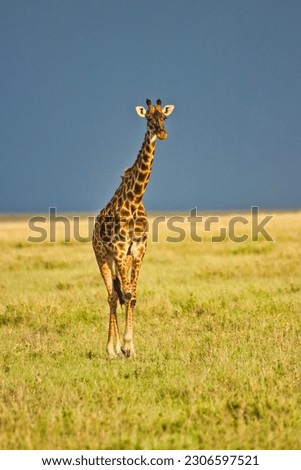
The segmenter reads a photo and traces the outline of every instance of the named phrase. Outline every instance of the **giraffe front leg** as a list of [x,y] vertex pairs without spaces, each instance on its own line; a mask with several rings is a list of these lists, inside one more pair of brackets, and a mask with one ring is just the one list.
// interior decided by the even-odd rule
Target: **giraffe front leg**
[[132,257],[130,254],[129,256],[125,255],[121,259],[117,259],[116,263],[119,275],[120,275],[122,286],[124,301],[126,302],[130,300],[132,296],[131,282],[130,284],[129,279],[128,273],[132,263]]
[[124,342],[122,347],[122,351],[125,357],[133,357],[135,356],[135,352],[133,340],[133,309],[131,305],[131,301],[127,301],[126,304],[126,320],[124,338]]
[[132,288],[131,283],[129,280],[129,271],[132,264],[132,255],[126,255],[126,253],[122,253],[117,257],[115,258],[119,276],[121,280],[122,286],[123,295],[123,299],[125,303],[126,313],[126,317],[124,337],[124,341],[121,350],[125,357],[129,357],[134,355],[133,332],[133,310],[131,302],[132,296]]
[[131,302],[131,307],[133,308],[135,307],[137,298],[136,297],[138,279],[141,266],[142,262],[146,249],[146,243],[145,243],[141,245],[137,251],[136,255],[133,259],[131,277],[131,289],[132,293]]
[[110,358],[114,358],[118,356],[122,356],[121,345],[118,327],[117,316],[117,303],[118,297],[113,285],[112,260],[106,260],[104,255],[100,252],[97,258],[98,263],[100,271],[104,281],[108,293],[109,313],[109,327],[107,345],[106,349],[108,354]]
[[136,294],[138,279],[143,257],[145,252],[145,245],[141,245],[140,249],[136,255],[132,260],[131,285],[131,297],[126,303],[126,324],[124,338],[124,344],[122,350],[126,357],[135,356],[135,352],[133,338],[133,327],[134,313],[134,309],[136,305]]
[[106,346],[107,353],[110,359],[112,359],[116,357],[116,354],[114,349],[115,329],[115,324],[114,315],[111,311],[110,313],[109,322],[109,329],[108,333],[107,348]]
[[121,348],[121,344],[118,326],[117,317],[117,296],[114,291],[111,296],[110,295],[108,300],[110,308],[109,329],[107,345],[107,353],[111,359],[123,356]]

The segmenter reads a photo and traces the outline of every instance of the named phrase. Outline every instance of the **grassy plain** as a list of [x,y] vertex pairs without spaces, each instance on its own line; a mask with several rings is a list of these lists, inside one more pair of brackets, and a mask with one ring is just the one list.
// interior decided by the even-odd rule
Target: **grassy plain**
[[[247,242],[235,243],[227,239],[220,243],[211,243],[209,232],[204,243],[197,243],[191,240],[188,233],[184,241],[177,243],[167,242],[168,228],[160,223],[159,243],[150,242],[140,276],[134,332],[137,357],[132,359],[108,360],[105,351],[108,321],[107,295],[97,269],[90,243],[64,242],[61,227],[56,242],[28,243],[27,238],[31,234],[26,219],[1,219],[0,224],[1,296],[0,327],[0,449],[300,449],[301,445],[301,262],[301,212],[291,213],[276,213],[267,228],[275,242],[250,240],[250,225],[239,227],[249,235]],[[223,215],[219,225],[227,227],[231,215]],[[80,228],[83,235],[87,233],[87,224],[84,218]],[[120,326],[124,324],[124,312],[120,310]]]

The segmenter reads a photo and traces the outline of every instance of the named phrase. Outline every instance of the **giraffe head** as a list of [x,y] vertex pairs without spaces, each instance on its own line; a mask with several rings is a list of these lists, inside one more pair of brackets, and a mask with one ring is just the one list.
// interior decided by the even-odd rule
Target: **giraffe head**
[[157,137],[161,140],[166,139],[168,135],[165,129],[165,119],[172,113],[174,109],[174,105],[167,105],[162,108],[161,105],[161,101],[159,98],[154,106],[148,98],[146,101],[147,106],[147,110],[142,106],[137,106],[136,109],[137,114],[141,117],[146,118],[147,122],[147,128],[151,135]]

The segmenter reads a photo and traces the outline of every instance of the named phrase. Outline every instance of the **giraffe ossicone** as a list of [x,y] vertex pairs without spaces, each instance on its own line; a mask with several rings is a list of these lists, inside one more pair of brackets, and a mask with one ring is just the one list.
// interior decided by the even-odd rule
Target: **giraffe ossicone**
[[[137,115],[145,118],[147,122],[147,128],[142,146],[134,163],[131,167],[125,170],[121,178],[121,182],[111,200],[100,212],[96,218],[93,236],[93,247],[98,265],[108,293],[108,301],[110,310],[109,319],[109,328],[107,346],[107,352],[111,358],[122,356],[129,357],[135,355],[133,339],[133,316],[136,303],[136,295],[139,272],[146,249],[147,243],[148,224],[147,217],[142,201],[151,173],[157,138],[164,140],[168,137],[165,128],[165,119],[174,111],[174,105],[161,106],[159,98],[154,106],[148,98],[146,99],[147,109],[142,106],[136,106]],[[117,309],[118,299],[121,305],[125,304],[126,316],[123,343],[121,342],[117,318]]]

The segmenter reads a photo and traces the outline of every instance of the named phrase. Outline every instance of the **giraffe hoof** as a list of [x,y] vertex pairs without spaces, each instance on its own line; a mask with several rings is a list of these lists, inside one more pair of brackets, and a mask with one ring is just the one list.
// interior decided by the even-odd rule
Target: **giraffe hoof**
[[136,298],[132,299],[130,304],[131,308],[134,308],[136,304],[136,299],[134,299]]
[[120,352],[114,353],[110,353],[108,356],[109,360],[117,360],[121,358],[124,358],[125,356],[123,352],[121,350]]
[[126,350],[122,348],[122,352],[125,357],[128,358],[130,357],[131,351],[127,349],[128,350]]
[[116,358],[118,356],[113,352],[109,353],[108,352],[108,356],[110,360],[112,360]]

